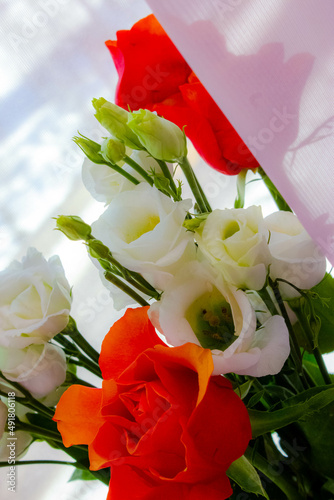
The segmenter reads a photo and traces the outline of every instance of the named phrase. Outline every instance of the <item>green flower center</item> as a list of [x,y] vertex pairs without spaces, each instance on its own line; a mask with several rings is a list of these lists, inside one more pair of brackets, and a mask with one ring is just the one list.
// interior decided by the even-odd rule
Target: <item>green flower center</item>
[[218,290],[214,287],[211,292],[207,292],[198,298],[187,310],[185,316],[190,325],[203,348],[224,350],[232,344],[237,338],[234,334],[235,330],[234,325],[231,308],[229,304]]

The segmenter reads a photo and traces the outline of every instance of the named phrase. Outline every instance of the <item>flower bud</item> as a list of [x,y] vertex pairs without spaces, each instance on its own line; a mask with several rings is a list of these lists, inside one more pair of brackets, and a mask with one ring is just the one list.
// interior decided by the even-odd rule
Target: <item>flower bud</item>
[[125,146],[122,142],[109,138],[104,140],[101,147],[101,155],[106,161],[111,163],[116,164],[122,160],[126,154],[126,150]]
[[173,123],[159,116],[155,113],[144,109],[141,109],[130,114],[128,118],[128,125],[132,131],[136,134],[145,148],[154,158],[165,161],[174,162],[180,162],[187,154],[187,148],[185,135],[179,127]]
[[100,153],[101,149],[101,146],[97,143],[83,136],[79,137],[74,135],[73,140],[80,148],[90,160],[94,163],[100,164],[104,164],[105,162]]
[[0,347],[0,367],[4,375],[8,380],[18,382],[24,387],[36,398],[41,398],[53,391],[65,381],[66,375],[66,358],[63,350],[59,347],[50,343],[43,344],[34,344],[22,349]]
[[91,234],[91,230],[90,226],[83,221],[80,217],[76,216],[67,216],[61,215],[56,218],[57,224],[56,222],[57,227],[56,228],[64,233],[69,239],[74,241],[81,240],[85,241],[90,238]]
[[109,133],[129,147],[133,149],[143,149],[141,143],[133,131],[128,127],[127,122],[129,113],[125,110],[103,98],[93,99],[92,103],[96,111],[95,117],[99,122]]

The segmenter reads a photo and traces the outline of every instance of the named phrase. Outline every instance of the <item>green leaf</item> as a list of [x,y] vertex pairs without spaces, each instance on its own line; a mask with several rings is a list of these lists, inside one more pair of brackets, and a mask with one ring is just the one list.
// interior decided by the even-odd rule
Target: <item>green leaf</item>
[[253,395],[250,399],[247,405],[248,408],[251,408],[255,406],[261,399],[264,396],[265,392],[264,390],[261,391]]
[[308,390],[292,398],[287,399],[284,403],[284,409],[268,412],[260,411],[248,409],[248,411],[251,422],[253,438],[289,425],[294,422],[307,418],[311,414],[320,410],[334,401],[334,384],[322,387],[316,387]]
[[241,385],[238,385],[234,390],[235,393],[242,399],[243,399],[248,395],[249,391],[253,384],[253,380],[250,380]]
[[[317,285],[311,289],[311,299],[314,312],[317,318],[319,318],[321,323],[318,334],[316,339],[322,354],[328,353],[334,351],[334,316],[332,312],[334,309],[334,279],[330,274],[326,274],[323,280]],[[302,307],[304,299],[294,299],[288,303],[299,318],[303,314]],[[296,331],[302,346],[306,348],[309,352],[312,350],[306,342],[302,340],[301,331]]]
[[331,493],[333,493],[334,495],[334,480],[329,480],[324,484],[323,488]]
[[334,402],[322,409],[322,411],[317,413],[316,417],[312,416],[307,418],[304,422],[300,422],[299,426],[302,430],[310,446],[306,453],[306,455],[313,469],[326,476],[334,479],[334,455],[333,451],[334,447]]
[[68,482],[71,482],[77,480],[82,480],[86,481],[95,480],[97,479],[89,470],[85,469],[75,469],[75,470]]
[[227,475],[230,479],[236,483],[245,491],[249,493],[253,493],[257,495],[261,495],[269,500],[269,498],[267,494],[263,488],[260,478],[256,470],[253,466],[247,459],[244,455],[237,460],[233,463],[227,471]]

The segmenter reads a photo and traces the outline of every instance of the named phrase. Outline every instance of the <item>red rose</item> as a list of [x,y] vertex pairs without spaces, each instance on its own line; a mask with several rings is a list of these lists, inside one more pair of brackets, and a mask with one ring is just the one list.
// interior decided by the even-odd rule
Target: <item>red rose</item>
[[228,498],[232,493],[229,481],[225,473],[231,463],[243,454],[251,437],[251,428],[246,407],[232,389],[230,382],[222,377],[210,377],[213,367],[211,352],[193,344],[171,348],[162,343],[147,317],[147,307],[127,311],[124,317],[113,326],[103,342],[100,363],[104,379],[102,389],[95,389],[79,386],[72,386],[65,392],[57,406],[55,417],[65,445],[88,444],[92,471],[111,466],[111,479],[108,499],[113,500],[169,500],[173,498],[187,500],[220,500]]
[[119,77],[115,101],[121,107],[134,110],[146,108],[177,124],[181,128],[185,127],[185,132],[199,153],[208,164],[220,171],[229,174],[238,174],[242,168],[256,168],[258,163],[240,137],[192,71],[154,16],[150,15],[136,23],[131,30],[117,31],[117,41],[107,41],[106,44],[112,55]]

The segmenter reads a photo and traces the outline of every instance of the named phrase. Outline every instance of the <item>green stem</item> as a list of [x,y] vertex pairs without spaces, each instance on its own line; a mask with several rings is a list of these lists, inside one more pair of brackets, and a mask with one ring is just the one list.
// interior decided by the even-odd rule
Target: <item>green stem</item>
[[210,203],[209,203],[203,190],[201,185],[198,180],[194,172],[194,175],[198,188],[205,203],[206,207],[206,211],[208,212],[212,212],[212,209]]
[[123,169],[117,165],[112,163],[111,163],[106,162],[102,164],[108,165],[107,166],[123,176],[133,183],[133,184],[137,185],[141,182],[134,177]]
[[148,182],[152,187],[154,183],[153,180],[143,168],[135,161],[131,158],[126,155],[125,156],[124,158],[123,158],[126,163],[130,166],[144,178],[146,182]]
[[240,173],[238,174],[237,179],[237,198],[235,199],[234,208],[242,208],[244,207],[245,199],[245,194],[246,178],[248,170],[246,169],[242,169]]
[[[104,269],[106,270],[105,264],[108,263],[112,266],[117,269],[116,275],[117,273],[126,280],[130,284],[136,288],[141,292],[145,294],[153,297],[158,300],[160,296],[156,290],[138,273],[129,270],[120,264],[113,256],[110,250],[100,241],[101,245],[100,248],[93,246],[92,249],[97,256],[96,258]],[[89,236],[86,241],[87,246],[90,248],[90,242],[93,242],[97,240],[92,236]],[[109,267],[108,272],[113,273],[112,269],[113,268]]]
[[265,458],[262,457],[258,452],[254,452],[249,446],[245,453],[245,456],[252,464],[255,467],[264,474],[286,495],[288,500],[302,500],[303,498],[293,484],[288,480],[284,474],[277,474],[270,465]]
[[92,361],[81,352],[73,342],[71,342],[65,338],[63,333],[59,333],[54,339],[61,344],[65,353],[66,354],[73,358],[74,356],[78,360],[71,359],[72,363],[85,368],[91,372],[98,377],[102,378],[101,372],[100,368],[98,364]]
[[[315,347],[312,351],[317,363],[325,383],[329,385],[332,383],[330,376],[328,372],[322,356],[320,351],[318,347]],[[310,344],[310,346],[314,346],[313,334],[311,329],[309,323],[306,318],[299,318],[299,323],[305,335],[307,340]],[[306,296],[305,292],[286,280],[284,279],[276,279],[289,285],[304,296]]]
[[175,196],[174,197],[174,201],[180,201],[181,197],[177,196],[177,190],[175,182],[171,173],[166,163],[162,160],[157,160],[156,158],[156,160],[159,165],[164,176],[169,180],[171,188]]
[[17,420],[16,423],[16,430],[24,431],[41,438],[46,438],[44,439],[62,443],[62,439],[60,434],[56,432],[37,426],[30,424]]
[[277,310],[276,306],[273,301],[271,296],[270,295],[266,286],[261,290],[260,290],[257,292],[270,312],[273,316],[279,314],[279,313]]
[[258,171],[262,178],[264,182],[276,204],[279,209],[279,210],[288,211],[292,212],[292,210],[281,195],[278,190],[261,167],[260,169],[259,167]]
[[294,362],[297,368],[300,375],[302,374],[302,359],[297,338],[294,331],[290,320],[288,315],[282,298],[280,293],[279,288],[277,281],[274,281],[269,278],[269,283],[274,293],[277,302],[288,329],[292,345],[291,346],[291,351]]
[[209,211],[208,208],[207,201],[197,179],[189,162],[186,156],[179,164],[193,193],[197,204],[201,213],[205,213]]
[[[77,462],[60,461],[56,460],[27,460],[23,461],[17,461],[15,462],[15,466],[20,465],[32,465],[49,464],[70,465],[80,469],[82,468],[86,469],[86,468],[82,466]],[[9,466],[8,462],[0,462],[0,468],[3,467]]]
[[[28,390],[23,387],[19,383],[8,380],[0,370],[0,378],[3,378],[5,381],[24,395],[24,397],[16,396],[17,401],[21,404],[35,410],[40,412],[51,418],[54,416],[54,411],[49,408],[37,400],[32,396]],[[8,394],[5,396],[8,397]]]
[[106,271],[104,275],[107,280],[119,288],[124,292],[130,296],[132,298],[139,304],[142,306],[147,306],[150,304],[134,290],[127,285],[125,283],[110,272]]
[[65,328],[62,333],[70,336],[75,343],[90,359],[98,365],[99,359],[99,354],[82,335],[77,328],[74,319],[70,326],[71,330],[69,331]]
[[87,358],[80,356],[82,357],[78,357],[78,359],[71,359],[70,362],[75,365],[80,366],[86,369],[95,375],[100,378],[102,378],[102,374],[100,368],[98,367],[92,362]]

